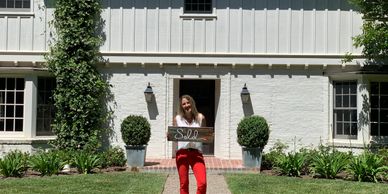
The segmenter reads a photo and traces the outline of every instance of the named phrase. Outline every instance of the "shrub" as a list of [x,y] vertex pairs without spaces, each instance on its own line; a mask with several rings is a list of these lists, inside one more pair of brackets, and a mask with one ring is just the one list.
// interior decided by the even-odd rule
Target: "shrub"
[[337,175],[339,173],[344,170],[349,161],[349,157],[346,153],[340,152],[334,149],[330,149],[329,147],[321,147],[319,151],[312,160],[311,168],[314,174],[318,174],[326,178],[334,179]]
[[40,152],[37,154],[33,155],[30,159],[30,167],[34,170],[39,172],[43,176],[47,175],[50,176],[54,174],[59,174],[59,173],[63,168],[65,163],[61,160],[58,153],[54,151],[49,151],[51,152]]
[[150,139],[151,133],[150,125],[148,121],[145,117],[141,116],[133,115],[131,115],[124,119],[124,120],[121,125],[121,132],[123,140],[126,145],[144,145],[148,143]]
[[263,117],[259,116],[249,116],[251,117],[246,117],[241,120],[238,125],[237,129],[237,133],[238,143],[242,146],[244,146],[250,148],[259,147],[263,148],[267,143],[269,138],[269,127],[266,121]]
[[283,143],[278,140],[274,145],[272,148],[270,148],[269,152],[264,154],[262,159],[262,163],[261,168],[264,169],[272,169],[275,165],[277,158],[284,154],[285,150],[289,147],[287,145]]
[[351,159],[350,163],[348,167],[348,171],[353,175],[354,179],[361,181],[374,182],[378,182],[378,178],[381,174],[383,177],[386,170],[387,172],[388,168],[388,167],[384,165],[384,158],[371,152],[366,150],[360,155]]
[[23,153],[19,150],[15,150],[10,152],[2,159],[0,159],[0,172],[3,176],[8,177],[20,177],[24,175],[27,169],[28,154],[27,153]]
[[276,166],[278,170],[279,170],[281,174],[289,176],[300,176],[304,165],[305,159],[305,155],[301,153],[288,153],[287,155],[283,154],[278,157],[276,162]]
[[94,168],[97,168],[100,164],[100,158],[96,155],[92,153],[84,151],[81,151],[77,153],[76,152],[75,157],[73,163],[79,173],[86,174],[90,174]]
[[125,166],[126,162],[126,158],[123,149],[122,149],[118,147],[113,147],[115,148],[110,148],[101,153],[100,154],[101,163],[101,167],[105,168],[106,167],[118,166],[122,167]]

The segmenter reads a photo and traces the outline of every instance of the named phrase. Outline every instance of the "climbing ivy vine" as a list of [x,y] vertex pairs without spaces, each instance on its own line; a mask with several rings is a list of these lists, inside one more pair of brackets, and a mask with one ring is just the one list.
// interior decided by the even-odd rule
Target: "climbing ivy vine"
[[56,0],[55,3],[54,19],[50,23],[54,29],[54,40],[46,57],[49,71],[56,77],[56,88],[54,92],[54,98],[56,111],[55,116],[55,120],[52,126],[54,131],[57,136],[56,140],[52,142],[55,147],[62,149],[94,149],[100,146],[103,124],[107,118],[107,114],[104,110],[105,105],[104,101],[104,97],[106,97],[108,85],[101,75],[98,71],[96,65],[102,62],[102,58],[99,54],[99,48],[103,42],[100,30],[102,22],[100,15],[102,8],[99,0]]

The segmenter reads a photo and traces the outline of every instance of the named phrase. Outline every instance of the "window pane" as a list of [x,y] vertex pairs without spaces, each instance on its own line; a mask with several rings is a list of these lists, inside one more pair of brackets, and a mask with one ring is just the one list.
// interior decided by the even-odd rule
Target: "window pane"
[[21,105],[17,106],[16,107],[16,117],[24,118],[23,117],[23,106],[19,106]]
[[353,94],[357,94],[357,83],[353,82],[351,82],[350,85],[350,93]]
[[388,122],[388,110],[380,110],[380,122]]
[[24,102],[24,93],[22,92],[16,92],[16,104],[23,104]]
[[6,1],[4,0],[0,0],[0,8],[6,8]]
[[335,99],[335,107],[343,107],[342,104],[342,96],[336,96]]
[[11,104],[15,103],[15,94],[12,92],[7,92],[7,104]]
[[352,110],[350,111],[351,113],[351,120],[352,122],[356,122],[357,124],[357,110]]
[[0,92],[0,103],[4,104],[5,102],[5,92]]
[[11,78],[8,78],[6,82],[7,82],[7,90],[14,90],[15,88],[15,79]]
[[7,8],[14,8],[14,0],[7,0]]
[[357,135],[357,123],[352,123],[351,126],[351,135]]
[[342,94],[342,82],[338,82],[336,83],[335,83],[334,87],[335,85],[335,94]]
[[0,117],[5,117],[5,105],[0,105]]
[[11,119],[6,119],[6,131],[13,131],[13,121],[15,120]]
[[343,121],[343,111],[339,110],[338,110],[336,112],[335,110],[336,120],[337,121]]
[[6,106],[6,117],[14,117],[14,106],[12,105],[10,106]]
[[6,79],[4,78],[0,78],[0,90],[5,90],[6,84]]
[[16,89],[19,90],[24,90],[25,83],[23,78],[17,78],[16,81]]
[[388,108],[388,96],[381,96],[380,99],[380,108]]
[[350,111],[344,111],[344,121],[350,121]]
[[337,135],[342,135],[343,133],[343,127],[342,123],[338,123],[337,121],[336,127]]
[[380,126],[380,135],[383,136],[388,136],[388,123],[382,123]]
[[375,82],[371,82],[370,84],[371,90],[371,94],[379,94],[379,83]]
[[351,100],[350,105],[352,107],[357,107],[357,96],[356,95],[352,95],[351,97],[350,95],[350,102]]
[[373,136],[377,136],[378,134],[378,123],[371,123],[371,135]]
[[350,103],[349,101],[350,101],[349,97],[350,99],[350,96],[343,96],[343,107],[349,107]]
[[347,82],[343,83],[343,93],[346,94],[350,94],[350,87],[349,83],[345,83]]
[[344,135],[350,135],[350,123],[344,123]]
[[370,104],[371,102],[371,107],[374,108],[378,108],[379,106],[379,96],[372,96],[370,97],[371,101]]
[[23,131],[23,120],[21,119],[16,119],[15,122],[15,131]]
[[0,131],[4,131],[4,129],[5,119],[0,119]]
[[24,0],[14,0],[15,2],[15,8],[22,8],[22,1]]
[[381,82],[380,85],[380,94],[385,95],[387,95],[388,93],[388,82]]
[[375,109],[373,110],[371,110],[371,115],[370,113],[371,117],[370,115],[371,122],[378,122],[378,115],[379,111]]

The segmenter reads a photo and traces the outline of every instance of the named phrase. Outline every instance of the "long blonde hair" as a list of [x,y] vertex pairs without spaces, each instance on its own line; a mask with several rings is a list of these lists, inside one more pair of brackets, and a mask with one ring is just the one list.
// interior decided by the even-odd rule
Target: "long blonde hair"
[[182,117],[186,116],[185,115],[182,105],[182,102],[183,98],[184,98],[189,101],[189,102],[191,105],[191,112],[193,117],[196,121],[200,122],[198,117],[199,113],[196,107],[196,104],[193,98],[189,95],[182,95],[179,100],[178,109],[178,114]]

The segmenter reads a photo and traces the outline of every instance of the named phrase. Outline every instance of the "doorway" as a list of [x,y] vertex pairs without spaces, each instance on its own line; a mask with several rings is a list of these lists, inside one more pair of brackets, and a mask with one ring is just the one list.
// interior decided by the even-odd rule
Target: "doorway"
[[[206,120],[207,127],[214,127],[215,115],[215,80],[202,80],[181,79],[179,82],[179,97],[183,95],[187,94],[193,97],[196,103],[197,108],[199,112],[200,112],[205,116]],[[214,142],[210,143],[203,143],[203,155],[214,155]]]

